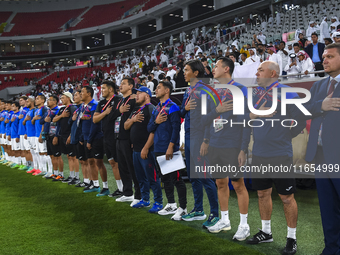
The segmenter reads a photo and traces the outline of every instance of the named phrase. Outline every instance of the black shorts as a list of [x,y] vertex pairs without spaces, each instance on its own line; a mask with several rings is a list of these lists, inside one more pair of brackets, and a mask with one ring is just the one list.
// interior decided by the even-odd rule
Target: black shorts
[[62,137],[60,137],[59,136],[58,141],[60,148],[61,153],[69,156],[74,157],[76,153],[75,152],[74,146],[71,144],[66,145],[68,144],[66,144],[67,138],[66,139]]
[[104,150],[108,160],[109,161],[113,159],[116,163],[117,161],[116,142],[116,139],[112,138],[108,139],[106,138],[104,138]]
[[[278,193],[282,195],[288,195],[292,194],[296,192],[296,182],[294,178],[275,178],[275,172],[274,174],[270,174],[269,178],[252,178],[252,188],[256,190],[265,190],[272,187],[273,182],[275,186]],[[280,156],[267,158],[265,157],[260,157],[253,155],[252,158],[252,165],[255,166],[266,165],[277,166],[281,165],[285,166],[289,166],[293,164],[292,157],[286,156]]]
[[61,156],[61,153],[59,143],[56,145],[54,145],[52,144],[53,138],[51,138],[49,137],[46,142],[47,146],[47,154],[52,156],[59,157]]
[[84,146],[86,154],[87,159],[95,158],[96,159],[103,159],[104,153],[103,142],[103,138],[99,138],[101,139],[95,139],[91,145],[91,149],[90,151],[87,147],[87,141],[84,142]]
[[220,148],[209,146],[208,154],[209,164],[210,166],[214,166],[218,165],[221,167],[225,166],[229,168],[230,170],[229,166],[233,168],[235,171],[218,172],[212,173],[212,177],[215,179],[220,179],[224,178],[229,177],[231,181],[237,181],[241,178],[242,178],[238,164],[238,156],[240,152],[240,149],[236,148]]
[[80,160],[84,160],[83,161],[87,160],[87,158],[85,148],[83,144],[77,143],[79,144],[74,145],[76,149],[76,158]]

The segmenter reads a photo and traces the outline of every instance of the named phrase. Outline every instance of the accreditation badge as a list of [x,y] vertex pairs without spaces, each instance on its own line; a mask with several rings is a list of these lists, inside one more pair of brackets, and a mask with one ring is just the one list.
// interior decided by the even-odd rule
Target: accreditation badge
[[219,120],[221,120],[221,116],[220,116],[214,120],[217,120],[215,121],[214,122],[215,127],[214,125],[215,133],[216,133],[222,130],[223,129],[223,125],[221,121]]
[[120,125],[121,117],[117,117],[116,121],[115,122],[114,132],[115,134],[119,134]]

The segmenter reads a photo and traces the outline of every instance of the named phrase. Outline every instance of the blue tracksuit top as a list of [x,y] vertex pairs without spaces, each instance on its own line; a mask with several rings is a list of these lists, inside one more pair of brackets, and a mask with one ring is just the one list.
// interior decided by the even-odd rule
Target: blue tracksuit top
[[9,120],[9,123],[5,124],[6,136],[10,136],[11,134],[11,120],[13,112],[14,111],[9,111],[6,116],[5,121],[8,120]]
[[23,124],[24,118],[25,120],[26,115],[29,110],[29,108],[25,107],[24,107],[20,109],[19,114],[19,115],[23,115],[23,118],[19,120],[19,127],[18,132],[19,136],[21,135],[25,135],[26,133],[26,128]]
[[[57,106],[52,109],[48,109],[45,113],[45,115],[40,120],[40,124],[44,125],[44,132],[49,134],[50,130],[50,126],[54,117],[58,114],[59,110],[59,107]],[[50,116],[51,120],[51,122],[45,122],[45,118],[48,116]]]
[[37,115],[41,116],[41,118],[35,121],[35,136],[38,137],[40,136],[42,130],[43,120],[44,117],[47,111],[47,107],[45,106],[43,106],[41,107],[34,112],[34,116],[38,116]]
[[20,112],[18,111],[17,113],[13,113],[11,117],[16,119],[12,122],[11,127],[11,131],[10,136],[11,134],[11,139],[18,138],[19,138],[18,130],[19,128],[19,116]]
[[[179,150],[180,128],[181,123],[180,114],[180,109],[171,99],[167,99],[163,104],[159,103],[153,111],[149,122],[147,128],[148,132],[154,132],[154,153],[165,153],[167,150],[170,142],[174,143],[173,151],[175,152]],[[167,120],[160,124],[156,124],[155,121],[160,112],[167,114]]]
[[35,131],[35,125],[33,125],[31,121],[33,119],[35,111],[36,111],[36,108],[32,108],[34,109],[29,110],[26,115],[30,116],[31,118],[32,119],[27,121],[26,122],[26,131],[27,137],[35,137],[36,132]]
[[[254,143],[252,152],[255,156],[266,157],[286,156],[293,157],[292,146],[292,138],[298,135],[305,128],[306,124],[303,113],[294,105],[288,103],[287,107],[286,116],[282,116],[281,111],[281,88],[290,86],[281,84],[276,81],[265,89],[261,87],[257,87],[253,89],[253,105],[255,105],[264,93],[265,94],[264,98],[259,102],[256,108],[257,109],[267,100],[265,107],[271,107],[273,101],[272,98],[272,90],[267,91],[272,87],[278,83],[277,88],[278,96],[277,112],[272,118],[257,118],[260,119],[279,119],[280,121],[275,121],[272,128],[272,121],[264,121],[264,125],[261,127],[253,127],[253,135]],[[280,122],[285,119],[294,119],[299,123],[295,128],[283,127]],[[299,96],[295,93],[286,93],[286,99],[299,98]],[[259,125],[256,121],[252,124],[255,126]],[[287,120],[284,124],[288,125],[290,124]]]
[[[249,110],[247,106],[247,88],[240,84],[232,80],[227,84],[235,86],[242,90],[244,97],[244,103],[245,115],[233,115],[233,111],[230,111],[219,114],[218,118],[228,120],[228,123],[224,125],[222,130],[216,132],[213,122],[209,125],[209,135],[210,141],[209,145],[213,147],[220,148],[236,148],[244,150],[247,150],[250,140],[251,128],[247,124],[249,114]],[[216,90],[222,102],[225,98],[227,102],[229,100],[234,100],[231,92],[228,89],[220,88]],[[212,100],[208,100],[208,112],[211,110],[215,110],[216,106],[215,102]],[[239,123],[245,122],[245,127],[239,124],[230,126],[230,121]],[[216,104],[218,100],[216,96]]]
[[94,140],[95,139],[99,139],[104,136],[101,130],[101,122],[99,123],[93,123],[93,116],[98,104],[93,98],[86,107],[83,103],[80,110],[80,111],[83,116],[87,117],[91,117],[90,119],[86,120],[81,120],[82,124],[82,132],[84,137],[84,141],[86,141],[91,144]]
[[1,112],[0,117],[0,118],[4,118],[4,119],[1,123],[0,128],[0,132],[1,134],[5,134],[6,130],[5,129],[5,119],[7,115],[7,111],[5,110]]

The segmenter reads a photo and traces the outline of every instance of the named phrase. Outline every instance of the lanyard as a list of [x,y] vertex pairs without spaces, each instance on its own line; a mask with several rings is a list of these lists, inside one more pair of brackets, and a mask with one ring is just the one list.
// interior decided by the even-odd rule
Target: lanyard
[[[162,112],[163,110],[164,112],[165,107],[170,103],[170,99],[161,109],[159,113],[158,112],[158,117]],[[168,115],[165,111],[164,113],[167,115]]]
[[[121,103],[124,99],[121,99],[121,100],[118,104],[116,109],[118,109]],[[130,98],[129,96],[128,100],[122,105],[124,106],[129,102]],[[125,113],[122,113],[122,117],[123,115]]]
[[131,118],[133,118],[135,116],[145,108],[145,106],[149,105],[152,103],[148,103],[146,104],[142,107],[139,109],[138,110]]
[[[228,89],[226,89],[226,90],[222,97],[222,101],[226,96],[227,95],[228,95],[232,97],[232,96],[229,92],[228,94]],[[233,85],[235,82],[236,81],[232,80],[227,84]]]
[[198,87],[198,85],[201,83],[197,82],[197,84],[192,88],[188,97],[186,100],[185,105],[186,106],[190,98],[194,92]]
[[265,92],[260,98],[257,102],[254,107],[256,109],[258,105],[262,100],[268,92],[279,85],[278,81],[277,83],[276,83]]
[[108,105],[112,100],[115,96],[114,94],[108,101],[105,105],[101,111],[102,112],[105,110]]

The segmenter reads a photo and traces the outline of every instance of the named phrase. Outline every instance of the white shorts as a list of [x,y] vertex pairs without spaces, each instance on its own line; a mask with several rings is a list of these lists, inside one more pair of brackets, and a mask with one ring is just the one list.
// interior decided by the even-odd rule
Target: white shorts
[[4,139],[2,138],[3,134],[1,134],[0,140],[0,144],[3,145],[4,143]]
[[26,144],[27,145],[26,150],[29,150],[34,149],[35,151],[35,138],[37,137],[27,137]]
[[14,139],[11,139],[11,149],[15,151],[20,150],[20,142],[16,142],[16,138],[12,138]]
[[25,150],[25,146],[24,141],[25,143],[25,137],[24,139],[25,135],[20,135],[20,141],[19,139],[20,146],[20,150]]
[[7,135],[6,138],[5,137],[3,142],[5,142],[2,144],[6,145],[10,145],[10,141],[8,141]]
[[46,141],[43,141],[43,143],[40,143],[38,140],[40,139],[37,137],[35,137],[35,144],[36,144],[35,148],[36,152],[41,153],[47,153],[47,146]]

